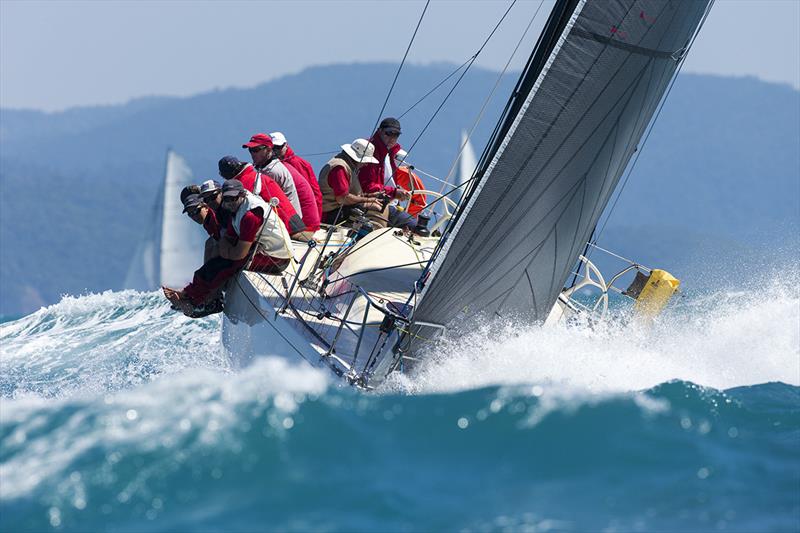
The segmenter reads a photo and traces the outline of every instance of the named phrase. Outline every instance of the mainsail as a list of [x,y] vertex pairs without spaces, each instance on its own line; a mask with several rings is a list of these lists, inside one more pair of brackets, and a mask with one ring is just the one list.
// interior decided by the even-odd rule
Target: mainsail
[[175,286],[182,286],[191,279],[193,271],[202,264],[203,246],[203,230],[182,212],[183,207],[180,201],[180,193],[183,187],[192,183],[192,172],[185,160],[170,150],[167,154],[165,175],[163,184],[159,191],[145,236],[138,245],[124,282],[123,288],[130,288],[145,291],[154,290],[162,285]]
[[441,246],[430,265],[426,283],[413,317],[418,326],[451,326],[459,316],[507,316],[542,321],[551,309],[656,110],[706,12],[710,1],[658,0],[558,0],[481,162],[464,202],[443,237]]

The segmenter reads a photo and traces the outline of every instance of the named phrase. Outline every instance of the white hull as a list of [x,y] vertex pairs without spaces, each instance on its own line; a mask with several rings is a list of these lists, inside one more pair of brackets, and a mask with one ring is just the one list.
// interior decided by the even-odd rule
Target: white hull
[[[343,230],[336,230],[327,246],[318,245],[310,249],[306,243],[294,242],[296,261],[279,276],[244,271],[227,289],[225,316],[223,320],[223,342],[236,366],[245,366],[258,355],[277,355],[319,366],[327,366],[352,383],[368,387],[380,382],[401,360],[395,346],[401,334],[395,326],[413,309],[413,288],[438,239],[414,237],[413,241],[396,229],[381,229],[373,232],[352,245]],[[343,245],[349,249],[326,267],[324,259],[332,250],[339,250]],[[325,268],[313,268],[319,261]]]

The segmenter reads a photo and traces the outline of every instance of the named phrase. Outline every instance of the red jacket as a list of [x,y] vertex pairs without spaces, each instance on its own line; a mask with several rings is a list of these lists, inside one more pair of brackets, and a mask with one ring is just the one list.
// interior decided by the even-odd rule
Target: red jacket
[[313,190],[305,176],[298,169],[284,161],[285,167],[289,170],[295,185],[302,212],[302,219],[308,230],[313,232],[320,228],[321,215],[317,205]]
[[296,169],[306,178],[313,191],[320,216],[322,212],[322,194],[315,174],[312,166],[309,162],[295,154],[289,145],[287,145],[283,161],[294,167]]
[[[260,173],[261,187],[260,196],[264,201],[269,202],[271,198],[276,197],[279,201],[279,205],[275,208],[278,216],[282,221],[286,227],[290,235],[306,230],[306,227],[301,218],[294,209],[290,201],[279,185],[266,174]],[[253,192],[254,190],[256,179],[259,174],[251,164],[248,164],[233,178],[241,181],[246,190]]]
[[397,169],[395,159],[396,154],[402,149],[399,143],[395,144],[390,151],[381,139],[379,132],[376,132],[369,141],[375,146],[374,157],[380,162],[376,164],[367,164],[362,166],[358,175],[362,190],[367,193],[379,192],[382,191],[391,197],[393,197],[397,188],[385,185],[384,166],[384,161],[387,155],[390,154],[390,165],[394,174]]

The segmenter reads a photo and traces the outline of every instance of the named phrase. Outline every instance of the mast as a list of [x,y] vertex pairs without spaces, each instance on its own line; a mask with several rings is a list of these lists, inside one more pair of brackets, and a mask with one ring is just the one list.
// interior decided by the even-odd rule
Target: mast
[[476,178],[448,228],[423,280],[427,281],[413,317],[418,326],[442,329],[474,316],[502,316],[537,322],[546,317],[654,114],[708,8],[709,0],[605,0],[597,3],[584,0],[558,0],[479,163]]

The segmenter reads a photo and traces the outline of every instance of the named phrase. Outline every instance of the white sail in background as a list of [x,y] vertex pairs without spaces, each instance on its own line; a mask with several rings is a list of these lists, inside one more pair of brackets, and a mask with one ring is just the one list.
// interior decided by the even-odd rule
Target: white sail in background
[[193,182],[192,172],[185,160],[173,152],[168,151],[164,181],[156,200],[149,228],[138,246],[128,271],[123,288],[130,288],[143,291],[155,290],[162,285],[182,287],[191,279],[193,273],[202,263],[204,234],[202,229],[182,212],[183,207],[180,201],[180,193],[183,188]]
[[467,182],[472,176],[477,166],[477,159],[468,135],[466,131],[462,130],[460,146],[464,146],[459,159],[458,172],[455,185],[460,186]]

